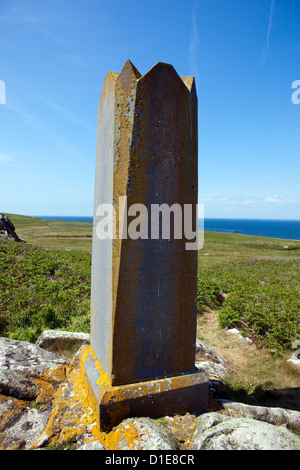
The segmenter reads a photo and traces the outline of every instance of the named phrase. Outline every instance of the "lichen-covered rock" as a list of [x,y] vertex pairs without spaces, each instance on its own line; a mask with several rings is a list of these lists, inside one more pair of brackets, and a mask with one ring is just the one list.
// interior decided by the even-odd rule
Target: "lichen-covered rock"
[[5,238],[12,239],[17,242],[24,242],[24,240],[20,239],[16,234],[14,225],[12,223],[4,214],[0,213],[0,239]]
[[249,405],[237,402],[226,400],[219,400],[219,403],[221,403],[224,410],[233,417],[241,417],[253,419],[266,422],[270,424],[277,425],[286,425],[290,429],[300,434],[300,412],[295,410],[291,410],[277,407],[270,407]]
[[193,436],[191,440],[190,450],[300,450],[300,438],[290,432],[285,427],[271,425],[271,424],[246,418],[234,418],[216,413],[209,413],[199,417],[197,425]]
[[199,361],[210,361],[216,363],[222,364],[222,365],[226,366],[226,362],[224,358],[219,354],[209,345],[208,345],[197,338],[196,341],[196,360]]
[[14,371],[25,374],[32,377],[39,377],[44,375],[45,371],[53,370],[53,378],[55,381],[55,372],[61,370],[68,362],[68,361],[40,348],[32,343],[25,341],[19,341],[1,337],[0,340],[0,372],[5,371]]
[[228,371],[227,367],[223,364],[217,363],[210,361],[197,361],[196,363],[195,361],[195,366],[204,373],[208,380],[213,381],[220,381],[227,375]]
[[105,450],[104,446],[98,441],[93,441],[86,443],[79,447],[77,450]]
[[143,418],[128,418],[110,432],[106,440],[107,449],[126,450],[174,450],[178,449],[178,443],[173,435],[162,425],[156,421],[149,418],[141,417]]
[[25,450],[29,450],[42,432],[46,425],[50,414],[49,409],[42,411],[28,406],[21,412],[5,427],[5,431],[3,434],[3,441],[1,445],[1,437],[0,439],[0,448],[5,445],[5,440],[10,441],[10,446],[17,442],[19,447]]
[[[87,389],[80,371],[78,354],[69,362],[30,343],[0,338],[0,450],[21,450],[62,447],[83,450],[206,450],[253,449],[270,450],[300,450],[300,412],[278,408],[272,408],[248,405],[211,398],[210,409],[219,410],[198,416],[194,415],[186,415],[166,416],[158,421],[148,418],[130,418],[123,421],[109,432],[100,432],[91,405]],[[218,366],[225,366],[217,362],[203,361]]]
[[31,407],[29,403],[24,401],[2,395],[0,395],[0,450],[15,450],[22,449],[26,450],[30,449],[41,433],[46,425],[50,414],[50,409],[46,407],[39,409]]
[[[77,355],[67,369],[67,375],[65,380],[58,388],[53,397],[51,413],[47,425],[35,443],[33,448],[42,448],[48,446],[53,446],[71,443],[78,447],[97,440],[100,442],[100,433],[98,432],[96,420],[93,414],[85,386],[80,371],[78,363],[78,357]],[[105,437],[105,432],[102,436]]]
[[81,332],[73,332],[53,330],[45,330],[40,336],[36,342],[36,346],[37,346],[48,351],[56,353],[61,350],[67,351],[71,354],[75,354],[82,345],[90,343],[90,334]]
[[18,399],[30,401],[35,400],[38,394],[38,388],[34,379],[26,376],[18,371],[11,371],[5,370],[0,372],[0,393],[6,396],[14,397]]
[[59,384],[65,380],[67,361],[43,350],[28,342],[18,341],[0,337],[0,450],[30,449],[43,431],[49,419],[52,399]]

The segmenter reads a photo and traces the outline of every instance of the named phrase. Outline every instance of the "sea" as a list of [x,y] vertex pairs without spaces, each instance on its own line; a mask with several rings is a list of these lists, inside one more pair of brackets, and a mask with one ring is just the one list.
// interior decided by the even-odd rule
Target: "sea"
[[[205,218],[204,223],[204,231],[231,233],[238,233],[248,235],[293,240],[300,240],[300,220],[274,220],[252,219],[234,219],[212,218]],[[93,222],[93,217],[77,216],[37,216],[37,217],[45,220],[68,221],[85,222],[89,223]]]

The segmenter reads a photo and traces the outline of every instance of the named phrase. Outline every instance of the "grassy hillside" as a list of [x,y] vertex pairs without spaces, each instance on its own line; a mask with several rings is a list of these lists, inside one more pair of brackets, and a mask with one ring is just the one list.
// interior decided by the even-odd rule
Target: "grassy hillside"
[[7,336],[11,338],[35,342],[44,329],[58,329],[89,332],[90,322],[89,312],[90,286],[90,270],[91,254],[82,251],[50,250],[31,245],[18,243],[11,241],[0,241],[0,336]]
[[11,220],[15,227],[19,237],[27,242],[43,248],[61,248],[73,250],[79,250],[91,252],[92,248],[92,223],[78,222],[53,221],[43,220],[38,218],[5,213],[6,216]]

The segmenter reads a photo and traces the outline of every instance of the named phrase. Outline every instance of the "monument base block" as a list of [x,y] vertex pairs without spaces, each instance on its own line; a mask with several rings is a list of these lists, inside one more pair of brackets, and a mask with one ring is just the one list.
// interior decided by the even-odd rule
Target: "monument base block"
[[194,372],[177,376],[117,386],[112,386],[108,374],[104,372],[91,346],[81,348],[80,357],[81,372],[85,381],[94,413],[97,420],[100,431],[108,431],[128,417],[139,417],[146,416],[152,418],[157,418],[175,413],[182,414],[189,412],[201,412],[207,409],[208,403],[209,381],[201,371],[195,368]]

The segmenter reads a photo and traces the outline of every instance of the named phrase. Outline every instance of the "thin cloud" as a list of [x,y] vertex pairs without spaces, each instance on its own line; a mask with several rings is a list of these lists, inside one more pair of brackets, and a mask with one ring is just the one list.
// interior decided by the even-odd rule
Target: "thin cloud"
[[77,124],[89,131],[93,133],[95,132],[95,129],[89,124],[84,121],[76,114],[72,112],[52,101],[38,94],[34,94],[35,97],[53,109],[57,111],[61,114],[68,120],[72,121],[72,122]]
[[10,103],[6,107],[18,115],[21,119],[24,122],[32,129],[35,131],[39,132],[43,132],[45,131],[45,127],[41,121],[37,118],[29,113],[23,109],[16,106]]
[[10,162],[12,160],[11,156],[3,154],[0,153],[0,162]]
[[0,166],[4,167],[17,168],[22,168],[25,166],[14,162],[14,158],[10,155],[0,153]]
[[273,19],[274,8],[275,4],[275,0],[271,0],[271,3],[269,17],[267,35],[266,40],[266,44],[262,51],[262,62],[264,63],[269,49],[270,41],[270,36],[272,27]]
[[189,59],[192,72],[194,75],[198,75],[197,60],[197,54],[199,42],[199,36],[197,22],[197,18],[198,2],[197,0],[194,4],[192,12],[192,27],[190,44],[189,49]]

